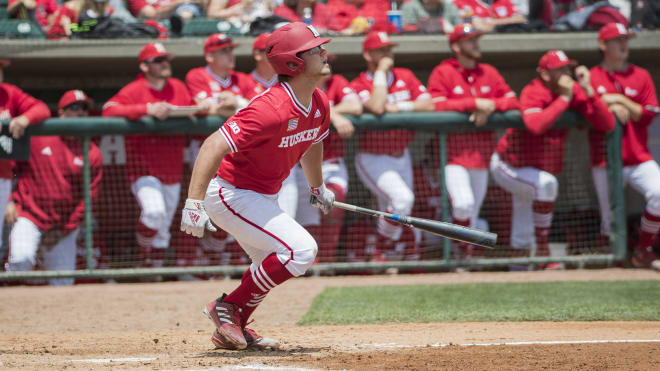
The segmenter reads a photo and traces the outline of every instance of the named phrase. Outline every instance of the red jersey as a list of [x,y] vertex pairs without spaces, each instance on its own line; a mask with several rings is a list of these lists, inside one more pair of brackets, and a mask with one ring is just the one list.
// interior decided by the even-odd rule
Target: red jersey
[[[516,96],[496,69],[491,65],[480,63],[473,69],[465,69],[456,59],[452,58],[444,61],[433,70],[428,80],[428,88],[433,100],[436,111],[474,112],[476,108],[476,98],[485,98],[492,99],[495,103],[496,111],[507,111],[519,108]],[[447,135],[447,150],[448,164],[456,164],[467,168],[482,169],[488,169],[490,157],[494,150],[495,142],[492,131],[478,131],[467,133],[455,133]]]
[[459,14],[464,20],[475,16],[482,18],[507,18],[520,13],[510,0],[497,0],[490,4],[480,0],[454,0],[454,4],[459,9]]
[[[13,194],[13,201],[17,204],[18,215],[30,219],[39,229],[46,230],[56,228],[68,233],[79,225],[83,217],[84,211],[84,200],[82,180],[83,164],[82,142],[79,138],[67,137],[47,136],[45,137],[32,137],[29,162],[16,162],[17,186]],[[90,143],[89,156],[91,175],[91,197],[96,198],[99,192],[102,174],[102,156],[100,151],[94,143]]]
[[327,7],[332,14],[339,30],[342,30],[350,26],[352,21],[357,17],[363,17],[369,20],[372,25],[381,25],[388,22],[387,13],[390,9],[390,2],[386,0],[364,0],[359,8],[352,4],[348,4],[341,0],[328,0]]
[[[46,104],[41,101],[34,98],[17,87],[13,85],[5,83],[0,83],[0,120],[9,120],[18,116],[23,115],[29,119],[31,125],[39,123],[50,117],[50,112]],[[11,166],[11,161],[5,160],[0,160],[0,178],[9,179],[13,179],[13,172]]]
[[[654,85],[649,73],[645,70],[635,65],[629,64],[626,70],[622,71],[609,72],[599,65],[591,69],[591,82],[596,94],[615,93],[622,94],[631,100],[641,105],[643,109],[641,118],[636,122],[630,121],[623,126],[622,156],[624,166],[637,165],[652,159],[648,147],[648,127],[653,121],[656,115],[660,113]],[[606,166],[606,161],[604,150],[604,137],[602,132],[590,130],[591,166]]]
[[275,74],[272,79],[268,80],[262,77],[254,69],[247,77],[251,80],[254,87],[254,95],[260,94],[269,88],[278,84],[278,78]]
[[288,176],[290,172],[310,146],[324,140],[329,134],[330,111],[327,98],[321,90],[316,89],[312,96],[310,105],[306,107],[298,101],[288,83],[281,83],[256,98],[246,107],[227,120],[220,130],[231,151],[223,159],[216,174],[236,187],[266,194],[274,194],[279,192],[282,183]]
[[[314,3],[312,15],[312,25],[323,33],[325,30],[340,31],[339,25],[334,18],[332,12],[328,9],[324,3],[319,1]],[[285,18],[291,22],[303,22],[302,18],[297,14],[295,10],[283,4],[277,7],[272,14]]]
[[[359,99],[356,93],[349,85],[348,81],[342,75],[333,74],[329,80],[326,83],[324,90],[328,99],[330,108],[346,99]],[[325,139],[324,144],[324,160],[336,158],[340,158],[344,156],[344,144],[343,140],[336,131],[330,131],[328,138]]]
[[[185,139],[183,135],[127,135],[125,139],[127,176],[130,183],[135,182],[139,177],[152,175],[156,177],[165,184],[173,184],[180,183],[182,177]],[[141,74],[136,80],[130,83],[123,88],[103,106],[103,116],[116,116],[134,120],[146,115],[148,103],[166,102],[178,106],[189,106],[195,104],[183,82],[173,78],[168,78],[165,87],[160,91],[154,89]]]
[[[360,132],[360,151],[376,154],[396,154],[402,152],[414,138],[415,132],[410,130],[395,129],[391,130],[371,130]],[[394,68],[387,73],[387,84],[388,88],[387,103],[392,104],[399,102],[430,98],[425,86],[420,82],[410,70],[403,68]],[[370,99],[373,85],[373,77],[371,73],[367,72],[363,72],[349,84],[357,93],[363,104]]]
[[133,16],[137,17],[142,9],[146,6],[150,5],[156,9],[156,10],[162,7],[170,5],[174,1],[170,0],[127,0],[126,3],[129,10]]
[[505,134],[500,140],[496,149],[502,160],[514,167],[520,167],[531,166],[555,174],[561,173],[563,162],[563,151],[568,129],[564,128],[551,128],[564,111],[569,109],[578,111],[591,125],[595,129],[608,132],[614,128],[614,118],[603,101],[595,94],[590,99],[579,85],[575,82],[573,90],[573,97],[570,103],[550,91],[538,77],[523,89],[520,100],[522,118],[527,130],[521,129],[507,129]]
[[[58,5],[56,0],[36,0],[35,16],[39,24],[42,28],[46,28],[48,25],[48,17],[54,14],[58,9]],[[17,0],[9,0],[8,5],[13,5]]]

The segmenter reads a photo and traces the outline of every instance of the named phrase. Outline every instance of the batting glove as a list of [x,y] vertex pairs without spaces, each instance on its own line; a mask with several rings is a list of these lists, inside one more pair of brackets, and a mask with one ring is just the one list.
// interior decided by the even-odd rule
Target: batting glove
[[185,203],[184,209],[182,211],[182,216],[180,230],[197,237],[202,238],[204,234],[204,230],[207,229],[212,232],[216,232],[217,230],[211,222],[202,205],[202,201],[188,198]]
[[334,193],[325,187],[325,184],[323,184],[319,187],[310,187],[311,198],[310,199],[310,203],[314,206],[322,210],[324,214],[328,214],[333,206],[333,202],[335,201],[335,197]]

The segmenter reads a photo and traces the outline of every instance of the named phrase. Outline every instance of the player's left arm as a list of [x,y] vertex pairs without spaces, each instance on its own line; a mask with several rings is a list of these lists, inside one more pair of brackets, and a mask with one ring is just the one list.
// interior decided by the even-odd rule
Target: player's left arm
[[15,104],[20,115],[11,119],[9,125],[9,131],[15,139],[22,137],[26,128],[30,125],[38,124],[39,123],[50,117],[50,112],[45,103],[18,89],[17,88],[15,96]]
[[512,110],[519,109],[519,103],[516,96],[515,92],[510,88],[502,76],[497,71],[493,69],[493,88],[495,91],[495,98],[493,99],[495,103],[495,110],[501,112]]
[[[100,192],[103,166],[102,161],[102,154],[96,145],[90,143],[89,158],[91,175],[90,190],[90,199],[92,200],[92,204],[98,196]],[[82,195],[78,203],[70,215],[64,227],[64,233],[67,234],[79,226],[84,215],[85,204]]]
[[645,125],[650,125],[653,121],[656,115],[660,113],[660,108],[658,104],[655,88],[650,76],[647,72],[640,76],[640,79],[644,81],[639,93],[639,103],[636,102],[622,94],[613,94],[611,95],[614,102],[623,105],[630,113],[630,117],[633,122]]
[[434,111],[434,105],[432,100],[431,95],[426,88],[416,76],[410,71],[409,84],[412,88],[411,89],[413,108],[413,112],[429,112]]
[[300,163],[310,188],[319,188],[323,183],[322,167],[323,153],[323,141],[319,141],[318,143],[312,144],[301,158]]

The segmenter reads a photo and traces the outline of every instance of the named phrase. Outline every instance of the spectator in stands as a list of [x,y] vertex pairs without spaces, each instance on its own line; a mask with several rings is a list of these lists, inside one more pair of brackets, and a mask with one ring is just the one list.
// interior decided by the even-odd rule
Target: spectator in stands
[[[243,73],[234,71],[235,63],[234,48],[239,45],[226,35],[218,33],[210,35],[204,43],[204,55],[207,66],[196,68],[189,71],[186,76],[186,84],[193,99],[199,104],[206,102],[211,107],[209,113],[227,118],[233,115],[240,109],[246,106],[251,98],[255,95],[255,87],[249,76]],[[227,233],[221,230],[215,232],[206,232],[200,243],[204,250],[208,252],[223,250],[226,246]],[[192,136],[190,147],[192,155],[191,163],[194,163],[199,152],[201,144],[208,135]]]
[[79,15],[83,15],[82,18],[99,17],[105,17],[113,14],[113,9],[107,0],[70,0],[65,3],[57,10],[47,31],[47,37],[50,39],[68,39],[72,34],[72,24],[77,24],[79,21]]
[[278,83],[277,75],[271,64],[267,60],[265,49],[266,45],[266,41],[270,35],[270,33],[264,33],[255,38],[253,45],[253,56],[256,66],[249,76],[252,80],[255,87],[255,94],[259,94]]
[[[646,198],[646,206],[641,219],[640,236],[632,258],[633,265],[637,267],[648,267],[656,258],[652,246],[660,228],[660,168],[649,152],[648,143],[648,128],[660,111],[653,81],[647,71],[628,62],[629,51],[628,46],[629,40],[636,35],[630,32],[622,23],[610,23],[599,30],[598,43],[603,59],[600,65],[593,67],[591,71],[591,83],[596,92],[623,126],[622,154],[623,158],[623,178],[624,184],[630,183],[633,188]],[[601,210],[601,234],[609,237],[610,227],[610,208],[605,154],[603,150],[604,138],[602,132],[590,131],[592,158],[592,172]]]
[[417,31],[431,33],[444,33],[449,34],[454,30],[454,26],[462,22],[457,8],[452,2],[443,0],[412,0],[403,4],[401,9],[402,13],[402,21],[404,31]]
[[160,20],[169,19],[173,32],[180,33],[183,23],[193,18],[202,16],[204,5],[204,0],[127,0],[128,7],[134,17],[147,19]]
[[[136,230],[136,235],[141,264],[146,267],[160,267],[164,264],[165,252],[170,240],[170,226],[179,201],[183,165],[185,140],[183,135],[131,135],[125,137],[127,179],[131,184],[131,190],[137,200],[141,210]],[[103,106],[103,116],[114,116],[134,120],[144,116],[150,116],[162,121],[177,114],[177,106],[190,106],[195,104],[184,83],[177,79],[171,78],[172,72],[170,62],[172,57],[161,43],[149,43],[142,48],[138,56],[140,74],[137,79],[124,87]],[[198,104],[199,113],[207,113],[212,106],[205,100]]]
[[276,2],[269,0],[209,0],[206,13],[206,17],[212,19],[217,18],[226,20],[245,33],[249,32],[249,27],[252,22],[259,17],[265,18],[271,15],[276,7]]
[[335,20],[332,13],[323,2],[315,0],[285,0],[275,10],[273,14],[287,19],[292,22],[311,22],[315,29],[322,34],[331,31],[340,31],[339,26]]
[[[10,120],[8,130],[14,139],[18,139],[23,136],[25,129],[30,125],[38,124],[46,119],[50,116],[50,112],[45,103],[32,97],[24,92],[19,88],[15,86],[4,82],[4,70],[10,65],[10,61],[6,59],[0,59],[0,120]],[[0,160],[0,211],[5,211],[11,190],[13,175],[11,161],[7,160]],[[4,222],[4,218],[0,218],[0,245],[2,240],[2,234]]]
[[328,0],[327,6],[332,13],[338,29],[345,35],[353,35],[362,34],[371,31],[375,31],[396,32],[396,29],[389,24],[387,13],[391,8],[391,2],[387,0]]
[[[47,270],[74,270],[76,261],[76,241],[83,218],[85,206],[83,188],[83,153],[82,142],[79,137],[65,136],[35,136],[30,139],[30,159],[26,162],[17,162],[15,171],[17,182],[11,202],[7,209],[5,219],[13,225],[10,236],[10,251],[6,270],[11,271],[28,271],[34,269],[40,246],[43,268]],[[63,118],[87,117],[92,102],[82,90],[69,90],[61,98],[58,105],[58,115]],[[92,200],[98,196],[102,174],[102,155],[95,143],[90,143],[89,156],[91,175],[90,191]],[[74,278],[56,278],[48,280],[50,285],[73,285]]]
[[9,0],[7,7],[7,13],[13,18],[30,20],[45,30],[49,24],[51,20],[58,8],[58,4],[56,0]]
[[[379,208],[388,212],[404,215],[409,215],[414,203],[412,166],[408,146],[414,137],[414,130],[393,129],[368,131],[360,135],[359,149],[355,159],[357,173],[361,180],[377,198]],[[380,115],[387,113],[432,111],[433,105],[431,98],[425,87],[410,70],[403,68],[395,68],[392,48],[399,44],[391,41],[386,32],[372,32],[367,35],[363,44],[363,56],[368,68],[349,84],[358,94],[366,112]],[[400,224],[390,222],[379,218],[377,228],[382,240],[385,250],[392,248],[395,241],[400,240],[404,229]]]
[[[571,77],[572,69],[577,63],[560,50],[553,50],[546,53],[539,61],[538,70],[538,77],[522,89],[520,103],[522,116],[526,129],[508,129],[497,145],[496,151],[491,158],[490,169],[496,182],[511,194],[513,205],[511,244],[518,254],[524,255],[535,246],[536,256],[549,256],[549,233],[552,221],[554,201],[557,197],[559,187],[556,176],[562,170],[564,145],[569,129],[553,127],[567,109],[578,110],[593,128],[604,132],[612,130],[614,126],[614,119],[604,102],[600,99],[591,86],[589,70],[583,66],[577,67],[574,72],[578,82]],[[531,219],[534,227],[534,233],[526,230]],[[560,267],[558,264],[546,268]]]
[[464,22],[473,24],[477,29],[486,33],[494,31],[497,26],[501,26],[524,23],[526,19],[511,2],[510,0],[497,0],[484,2],[480,0],[454,0],[454,4],[458,7],[461,16]]
[[[479,40],[482,33],[469,24],[462,24],[455,27],[449,38],[450,46],[454,57],[444,61],[432,71],[428,83],[428,89],[432,96],[436,111],[456,111],[470,113],[469,119],[478,128],[486,125],[489,117],[492,113],[518,109],[518,103],[515,94],[508,86],[503,78],[493,66],[479,62],[481,55]],[[489,160],[494,150],[495,142],[494,133],[490,130],[477,132],[448,134],[447,139],[447,152],[448,164],[444,170],[447,189],[452,206],[453,223],[475,228],[479,214],[487,189]],[[459,249],[467,257],[471,256],[472,247],[464,243],[459,243]]]

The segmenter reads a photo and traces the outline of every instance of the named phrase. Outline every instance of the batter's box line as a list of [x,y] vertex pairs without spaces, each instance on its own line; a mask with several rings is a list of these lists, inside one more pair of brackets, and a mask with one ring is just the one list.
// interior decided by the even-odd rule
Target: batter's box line
[[580,340],[558,341],[530,341],[508,342],[482,343],[466,343],[462,344],[446,343],[438,343],[422,345],[409,345],[393,343],[369,344],[359,344],[355,346],[358,348],[381,348],[385,349],[400,348],[446,347],[453,346],[471,347],[478,346],[506,346],[529,345],[556,345],[579,344],[591,344],[614,343],[660,343],[660,339],[650,339],[646,340],[634,339],[614,339],[612,340]]

